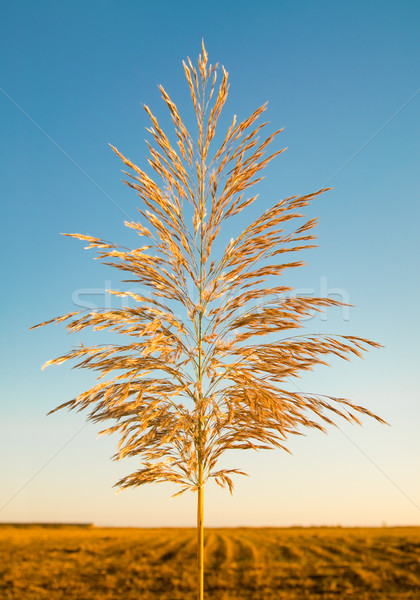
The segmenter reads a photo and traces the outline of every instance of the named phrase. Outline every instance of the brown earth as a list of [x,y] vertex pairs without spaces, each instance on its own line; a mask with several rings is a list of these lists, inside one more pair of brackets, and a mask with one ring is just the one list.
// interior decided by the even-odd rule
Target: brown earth
[[[365,600],[420,600],[420,527],[385,528],[256,528],[207,529],[205,537],[205,600],[304,600],[350,599]],[[4,600],[120,600],[195,600],[195,532],[191,529],[135,529],[57,526],[47,527],[32,525],[27,527],[7,526],[0,527],[0,597]]]

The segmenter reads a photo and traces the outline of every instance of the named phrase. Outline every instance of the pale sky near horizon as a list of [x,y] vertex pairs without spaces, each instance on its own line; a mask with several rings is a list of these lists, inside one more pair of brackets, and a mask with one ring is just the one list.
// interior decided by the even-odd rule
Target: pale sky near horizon
[[288,148],[266,171],[258,202],[238,223],[240,227],[283,197],[312,192],[326,185],[334,187],[307,210],[308,216],[319,216],[318,248],[305,253],[306,266],[292,276],[296,288],[349,301],[355,308],[328,312],[326,321],[308,321],[306,330],[359,335],[382,343],[385,349],[370,351],[363,361],[339,362],[305,376],[297,385],[306,391],[347,397],[384,417],[391,427],[365,419],[363,428],[341,422],[326,435],[313,431],[290,440],[291,457],[282,451],[229,453],[224,464],[246,470],[251,477],[237,478],[233,497],[211,483],[205,501],[205,525],[373,525],[420,524],[419,435],[419,276],[420,42],[418,34],[420,6],[416,1],[294,2],[212,2],[210,6],[190,1],[56,3],[17,1],[2,8],[0,74],[2,239],[3,243],[2,345],[2,394],[0,406],[0,521],[93,522],[98,525],[157,526],[195,525],[195,495],[169,498],[178,489],[163,483],[116,494],[111,485],[136,466],[135,461],[111,462],[117,439],[97,437],[99,427],[85,424],[84,413],[45,413],[94,384],[94,375],[64,366],[41,370],[41,365],[86,338],[68,337],[60,325],[29,331],[31,325],[70,311],[81,298],[101,297],[100,290],[119,285],[116,271],[97,263],[78,241],[60,236],[59,232],[79,232],[119,242],[133,241],[122,221],[136,218],[137,196],[120,182],[122,165],[109,148],[110,142],[140,166],[145,165],[147,116],[140,105],[146,102],[166,126],[170,124],[156,85],[162,84],[188,119],[192,113],[181,62],[189,55],[194,62],[204,39],[211,63],[218,62],[229,70],[231,86],[222,127],[235,113],[241,119],[267,100],[271,131],[285,127],[276,146]]

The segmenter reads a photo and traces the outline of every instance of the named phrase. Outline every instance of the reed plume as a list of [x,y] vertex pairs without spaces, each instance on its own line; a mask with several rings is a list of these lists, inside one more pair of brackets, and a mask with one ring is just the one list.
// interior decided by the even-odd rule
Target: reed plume
[[346,359],[378,344],[356,336],[294,334],[308,316],[341,303],[329,298],[291,296],[292,288],[280,283],[278,277],[303,264],[293,254],[313,247],[315,219],[305,219],[302,210],[325,189],[307,195],[284,198],[266,210],[226,244],[226,233],[230,220],[258,199],[252,190],[261,179],[262,169],[283,151],[269,152],[270,144],[282,130],[260,138],[268,123],[259,121],[267,106],[261,106],[242,122],[233,119],[221,143],[215,144],[216,126],[228,95],[228,74],[222,66],[221,85],[216,85],[218,65],[210,66],[204,44],[196,68],[190,60],[183,64],[197,123],[197,134],[190,134],[174,103],[161,85],[160,91],[172,118],[177,143],[171,143],[148,106],[144,107],[151,120],[148,164],[155,173],[154,179],[112,146],[127,168],[125,183],[141,197],[141,222],[125,222],[139,237],[138,247],[130,249],[88,235],[66,234],[86,242],[104,263],[127,273],[145,293],[109,291],[130,300],[131,306],[73,312],[42,323],[65,322],[69,332],[101,329],[124,335],[124,343],[79,347],[45,364],[50,365],[76,359],[76,367],[98,371],[98,384],[59,407],[88,412],[89,421],[113,423],[101,432],[121,436],[114,459],[139,456],[139,468],[116,483],[121,489],[167,480],[180,485],[179,495],[188,490],[198,491],[197,518],[198,546],[198,599],[203,598],[203,487],[210,478],[232,491],[232,475],[244,473],[239,469],[218,468],[218,461],[226,450],[280,448],[287,451],[287,437],[307,427],[322,430],[338,416],[357,424],[362,414],[384,421],[367,409],[340,398],[291,391],[287,380],[326,362],[329,355]]

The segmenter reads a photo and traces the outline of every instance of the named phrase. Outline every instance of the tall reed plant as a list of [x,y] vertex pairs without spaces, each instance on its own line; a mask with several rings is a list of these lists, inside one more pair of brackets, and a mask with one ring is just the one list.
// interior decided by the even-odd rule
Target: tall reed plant
[[218,462],[226,450],[280,448],[287,451],[287,437],[307,427],[322,430],[338,416],[357,424],[362,414],[384,421],[368,410],[346,399],[292,391],[287,381],[325,362],[330,355],[347,359],[379,344],[359,337],[344,335],[295,334],[310,315],[341,303],[330,298],[293,296],[292,288],[279,279],[304,263],[291,257],[313,247],[315,219],[305,219],[301,211],[325,189],[306,195],[286,198],[265,209],[242,232],[231,239],[232,219],[258,199],[252,188],[260,181],[263,169],[283,151],[267,152],[280,131],[261,137],[267,124],[259,121],[267,106],[258,107],[249,117],[238,123],[235,116],[221,139],[215,129],[228,95],[228,74],[222,66],[221,84],[216,86],[218,65],[210,66],[204,44],[196,68],[189,59],[184,66],[196,121],[196,135],[188,130],[169,94],[159,87],[173,122],[173,140],[164,132],[149,107],[144,107],[151,119],[148,168],[140,168],[113,147],[127,168],[125,182],[141,198],[140,221],[124,223],[138,235],[139,243],[131,249],[83,234],[66,234],[86,242],[105,263],[129,274],[129,282],[135,282],[143,292],[109,290],[111,294],[130,299],[119,308],[103,308],[73,312],[36,326],[66,321],[69,333],[89,328],[122,334],[122,342],[90,346],[81,345],[46,364],[52,365],[75,359],[76,367],[91,369],[99,373],[97,385],[55,409],[88,410],[88,419],[95,423],[112,422],[102,433],[120,435],[115,459],[138,457],[139,468],[116,483],[121,489],[153,482],[172,482],[180,485],[179,495],[188,490],[197,492],[197,598],[203,599],[203,501],[205,484],[210,478],[232,491],[232,475],[243,474],[242,470],[221,468]]

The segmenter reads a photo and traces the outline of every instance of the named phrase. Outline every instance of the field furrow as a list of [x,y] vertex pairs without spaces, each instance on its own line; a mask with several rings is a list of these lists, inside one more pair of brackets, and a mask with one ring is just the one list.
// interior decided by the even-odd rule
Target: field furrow
[[[408,528],[347,529],[341,528],[266,528],[208,529],[205,533],[205,600],[351,600],[420,600],[420,528]],[[196,532],[192,529],[110,529],[74,527],[24,527],[2,526],[0,530],[0,599],[5,600],[131,600],[195,600]]]

